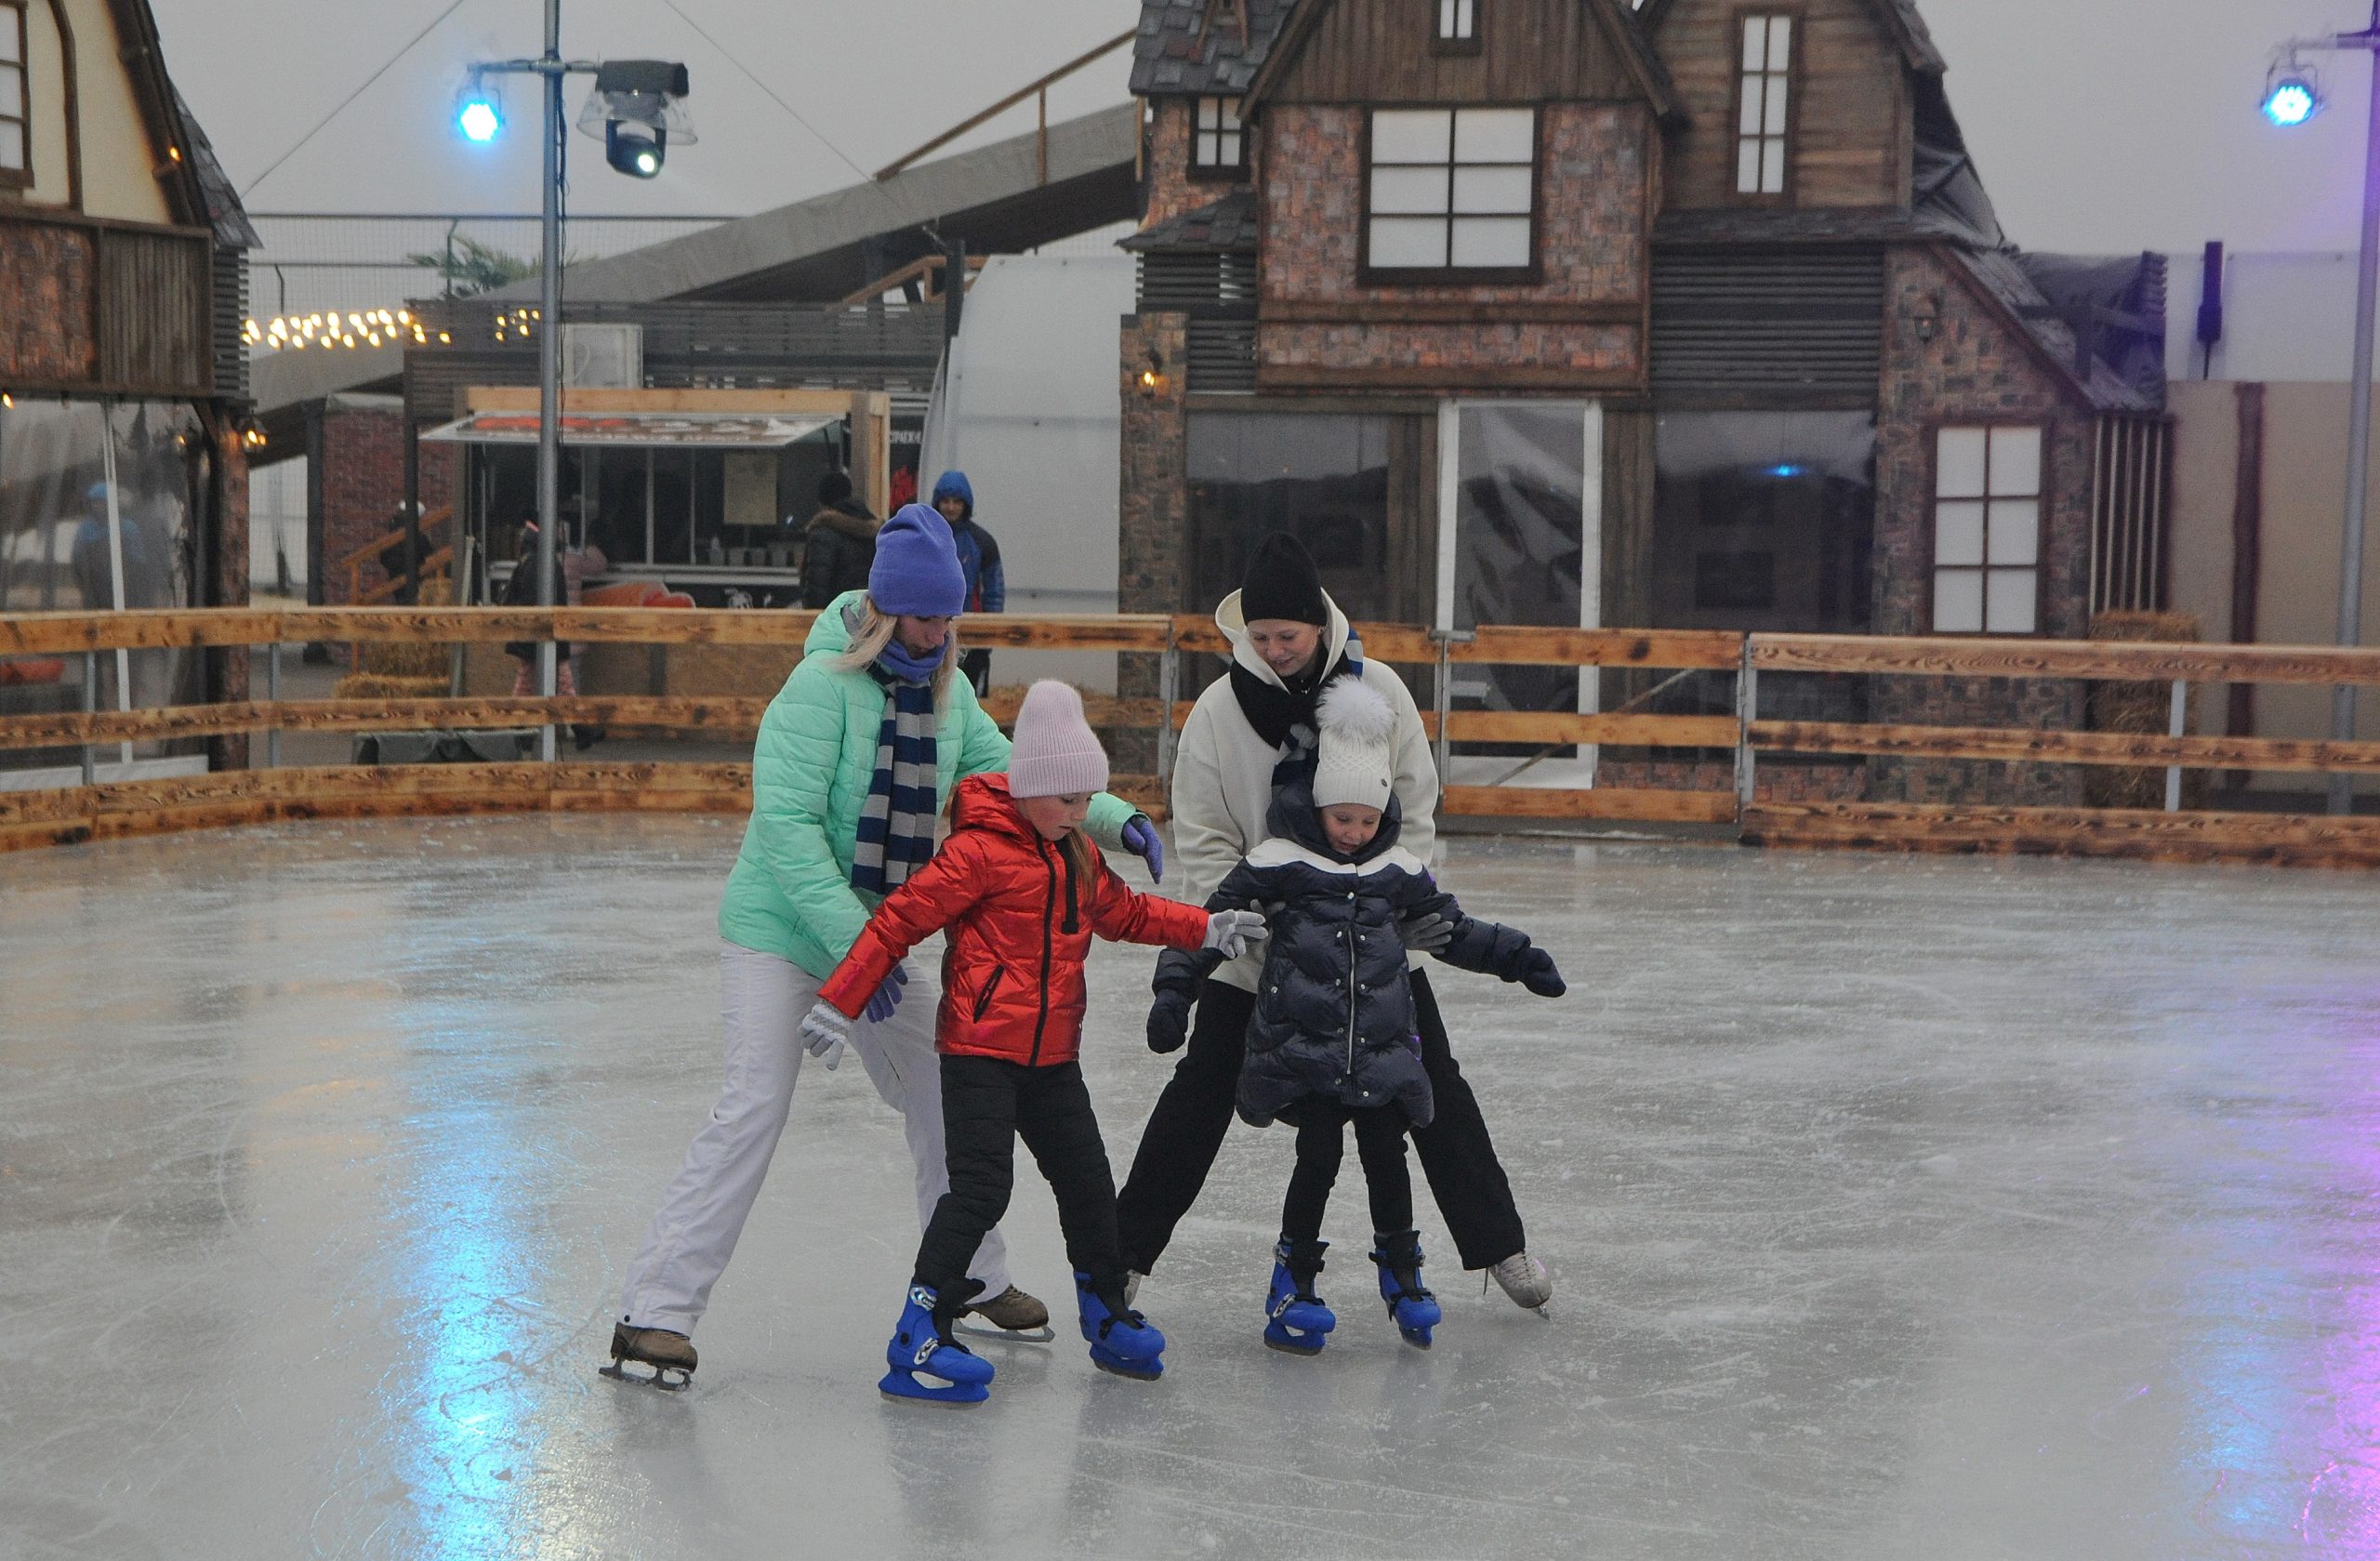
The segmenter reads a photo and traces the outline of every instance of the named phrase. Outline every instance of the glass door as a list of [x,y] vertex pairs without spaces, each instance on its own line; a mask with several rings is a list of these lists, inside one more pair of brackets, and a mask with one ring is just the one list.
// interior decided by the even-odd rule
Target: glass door
[[[1451,402],[1440,406],[1437,602],[1436,628],[1461,633],[1485,626],[1601,627],[1604,415],[1600,403],[1493,403]],[[1453,681],[1451,708],[1456,710],[1593,712],[1600,707],[1597,672],[1554,667],[1459,667]],[[1453,746],[1448,780],[1472,784],[1593,785],[1593,747],[1522,742],[1461,742]]]

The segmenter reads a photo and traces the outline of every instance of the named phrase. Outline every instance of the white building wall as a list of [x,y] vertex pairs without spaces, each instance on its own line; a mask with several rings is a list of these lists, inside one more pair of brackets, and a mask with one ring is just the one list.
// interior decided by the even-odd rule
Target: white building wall
[[[1116,351],[1117,321],[1135,308],[1134,267],[1129,256],[1114,253],[995,257],[986,263],[967,297],[961,328],[927,433],[924,489],[948,466],[965,470],[977,496],[976,516],[1001,545],[1011,614],[1111,614],[1118,605],[1120,415]],[[1000,652],[994,660],[997,685],[1056,676],[1104,692],[1115,688],[1115,657],[1106,654]]]

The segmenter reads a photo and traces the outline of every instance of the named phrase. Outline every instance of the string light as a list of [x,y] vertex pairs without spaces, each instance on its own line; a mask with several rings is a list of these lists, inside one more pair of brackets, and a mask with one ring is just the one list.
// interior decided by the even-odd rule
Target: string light
[[[402,343],[408,337],[415,345],[430,345],[430,334],[425,322],[406,309],[377,308],[364,311],[277,315],[265,322],[251,318],[245,320],[240,334],[245,345],[276,351],[356,346],[359,338],[370,348]],[[441,330],[436,337],[441,345],[452,345],[452,334]],[[525,322],[517,328],[526,332]]]

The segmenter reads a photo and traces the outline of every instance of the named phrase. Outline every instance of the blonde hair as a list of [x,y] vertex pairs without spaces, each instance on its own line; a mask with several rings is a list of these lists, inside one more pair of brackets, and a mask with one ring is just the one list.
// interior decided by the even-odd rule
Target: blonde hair
[[[898,616],[882,613],[870,597],[862,596],[861,616],[845,651],[832,658],[828,665],[835,671],[863,671],[876,661],[892,641],[897,628]],[[945,705],[959,657],[957,626],[955,620],[950,633],[945,637],[943,657],[931,681],[937,708]]]

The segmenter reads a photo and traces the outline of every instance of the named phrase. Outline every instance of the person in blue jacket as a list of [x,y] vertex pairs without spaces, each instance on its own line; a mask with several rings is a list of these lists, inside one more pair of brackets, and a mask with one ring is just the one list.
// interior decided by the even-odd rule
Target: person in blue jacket
[[[943,473],[932,489],[932,503],[951,526],[966,585],[966,615],[1005,612],[1005,579],[999,546],[992,534],[974,520],[974,494],[965,472],[955,469]],[[990,649],[979,647],[961,652],[960,668],[980,696],[989,691]]]

